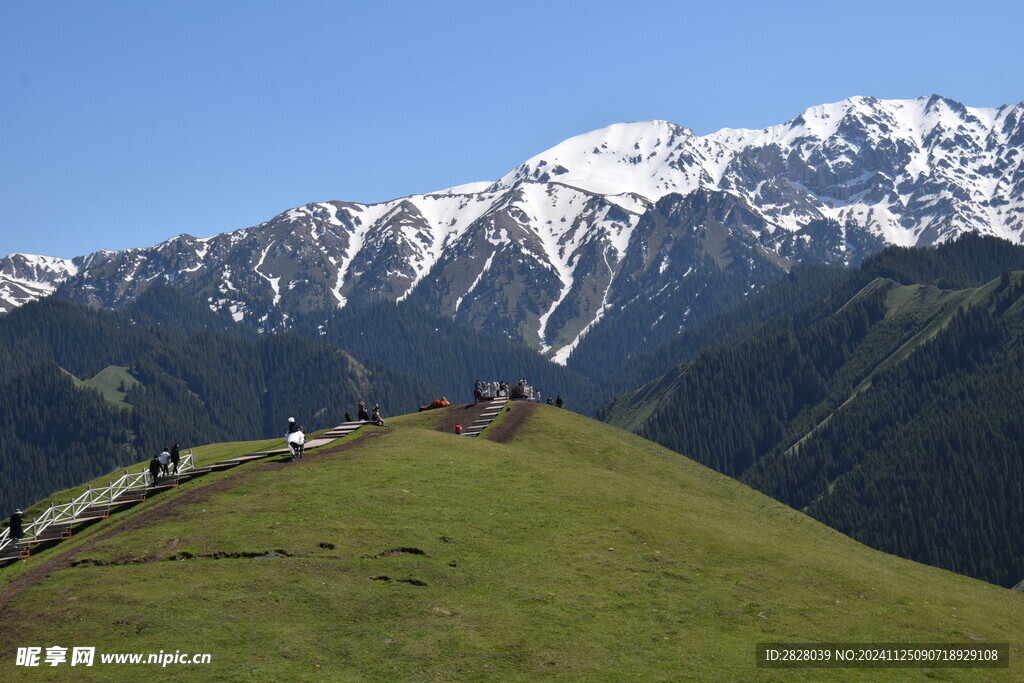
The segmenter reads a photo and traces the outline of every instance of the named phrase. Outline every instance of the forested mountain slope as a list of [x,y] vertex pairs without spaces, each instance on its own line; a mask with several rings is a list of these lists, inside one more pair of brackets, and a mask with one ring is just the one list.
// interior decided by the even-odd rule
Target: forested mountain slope
[[[382,406],[386,414],[407,412],[444,394],[454,401],[471,401],[474,379],[514,381],[524,377],[545,394],[563,395],[573,409],[591,410],[601,399],[591,382],[525,347],[407,305],[386,302],[348,307],[326,320],[297,317],[293,333],[261,335],[172,288],[153,285],[128,307],[117,311],[93,309],[52,297],[27,304],[0,318],[0,378],[8,389],[0,409],[0,423],[13,425],[0,436],[0,509],[29,503],[54,490],[155,452],[173,442],[189,445],[215,440],[265,438],[279,434],[288,416],[295,416],[309,429],[339,424],[360,398]],[[77,379],[104,386],[100,373],[123,378],[106,389],[113,402],[105,404]]]
[[541,391],[544,397],[562,395],[575,411],[590,413],[608,398],[597,384],[570,369],[550,361],[534,350],[510,340],[498,330],[477,331],[461,323],[430,313],[414,305],[405,303],[378,302],[371,305],[350,307],[327,314],[326,322],[318,316],[297,317],[294,332],[329,342],[367,363],[429,378],[442,385],[450,400],[465,402],[472,401],[474,380],[515,382],[522,378]]
[[[652,350],[633,352],[625,363],[604,368],[591,379],[605,378],[599,387],[606,402],[617,396],[634,390],[670,372],[675,366],[691,361],[706,347],[740,340],[762,323],[779,316],[805,318],[838,308],[875,279],[888,278],[902,284],[930,284],[943,289],[959,289],[980,286],[998,277],[1004,271],[1024,268],[1024,246],[996,238],[967,233],[952,241],[930,248],[888,247],[853,269],[826,265],[796,266],[785,276],[735,305],[685,328],[667,342]],[[569,368],[579,368],[578,361],[570,359]],[[580,359],[587,355],[581,351]]]
[[[27,505],[54,491],[151,455],[177,441],[185,447],[214,440],[267,438],[282,433],[288,417],[295,416],[310,430],[339,424],[360,398],[383,405],[386,412],[404,412],[445,391],[431,383],[380,365],[364,365],[325,341],[294,335],[255,335],[170,289],[151,289],[139,303],[142,310],[102,311],[50,298],[27,304],[0,319],[2,401],[0,405],[0,510]],[[114,388],[118,399],[105,401],[99,392],[77,381],[90,379],[113,365],[128,381]]]
[[879,548],[1008,586],[1024,578],[1024,519],[1019,494],[1024,481],[1020,416],[1024,410],[1024,373],[1021,272],[1007,272],[986,286],[964,290],[943,290],[931,285],[901,285],[888,277],[874,280],[849,301],[770,320],[738,343],[706,349],[696,359],[603,409],[602,417],[716,468]]

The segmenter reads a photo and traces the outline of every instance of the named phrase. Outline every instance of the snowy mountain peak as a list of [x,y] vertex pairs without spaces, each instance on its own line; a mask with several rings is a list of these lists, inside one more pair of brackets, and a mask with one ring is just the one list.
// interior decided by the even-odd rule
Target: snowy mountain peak
[[679,152],[687,147],[686,142],[696,136],[689,129],[664,121],[647,121],[612,125],[571,138],[519,165],[491,186],[491,190],[510,188],[521,181],[555,182],[603,195],[638,194],[653,200],[671,191],[696,189],[699,179],[691,177],[685,163],[680,163]]
[[79,259],[73,260],[39,255],[19,254],[12,254],[0,259],[0,311],[5,312],[17,307],[29,301],[50,295],[60,283],[79,272]]
[[972,231],[1021,242],[1024,231],[1024,104],[975,109],[939,96],[893,101],[860,96],[809,108],[785,123],[757,130],[728,128],[703,136],[665,120],[615,124],[570,138],[522,163],[496,181],[464,184],[435,192],[371,204],[335,201],[312,203],[284,211],[263,224],[205,238],[179,235],[151,248],[89,254],[72,261],[13,255],[0,261],[0,306],[5,310],[53,292],[97,306],[120,306],[154,282],[166,282],[202,297],[214,308],[265,331],[288,326],[297,313],[378,300],[407,301],[476,326],[503,331],[564,363],[586,336],[624,316],[638,326],[627,333],[650,339],[673,334],[707,310],[708,288],[739,277],[744,295],[800,260],[851,264],[888,244],[929,245]]

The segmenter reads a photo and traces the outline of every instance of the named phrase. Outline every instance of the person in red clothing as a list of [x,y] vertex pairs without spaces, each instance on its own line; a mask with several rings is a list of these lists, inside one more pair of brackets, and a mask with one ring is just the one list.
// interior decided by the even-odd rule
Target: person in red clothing
[[456,434],[460,434],[463,432],[463,428],[461,424],[456,424],[455,427],[455,432]]

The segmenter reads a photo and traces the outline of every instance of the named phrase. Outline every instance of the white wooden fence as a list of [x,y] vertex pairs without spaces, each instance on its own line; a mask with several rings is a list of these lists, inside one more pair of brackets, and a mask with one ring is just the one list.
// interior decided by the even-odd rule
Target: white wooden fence
[[[126,492],[136,491],[143,492],[149,485],[149,472],[147,467],[140,472],[132,473],[126,470],[124,475],[106,487],[90,488],[69,503],[58,505],[52,502],[48,509],[35,520],[23,526],[23,534],[19,543],[30,543],[41,537],[46,529],[56,524],[74,523],[85,510],[98,506],[115,504],[116,499]],[[181,457],[178,467],[178,474],[183,474],[195,467],[193,455],[191,451]],[[13,543],[9,528],[5,528],[0,534],[0,554]]]

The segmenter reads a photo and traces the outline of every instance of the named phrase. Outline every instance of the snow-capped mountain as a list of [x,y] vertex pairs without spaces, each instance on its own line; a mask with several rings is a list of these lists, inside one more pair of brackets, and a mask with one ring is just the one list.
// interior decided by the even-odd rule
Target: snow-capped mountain
[[971,108],[934,95],[916,100],[878,100],[864,96],[812,108],[787,123],[761,130],[725,129],[704,137],[665,121],[619,124],[574,137],[521,164],[500,179],[371,205],[333,201],[293,208],[258,226],[201,239],[182,235],[150,248],[96,253],[70,261],[13,255],[0,262],[0,304],[5,310],[50,293],[101,306],[117,307],[154,281],[169,282],[264,330],[286,327],[297,313],[378,300],[406,301],[478,326],[503,331],[564,363],[590,331],[613,318],[618,333],[636,343],[663,337],[715,309],[714,301],[734,299],[767,283],[798,261],[853,263],[888,244],[931,245],[971,231],[1021,242],[1024,229],[1024,103],[992,109]]
[[22,254],[12,254],[0,259],[0,311],[6,312],[27,302],[50,295],[60,283],[77,273],[79,259],[72,260],[46,256]]

